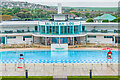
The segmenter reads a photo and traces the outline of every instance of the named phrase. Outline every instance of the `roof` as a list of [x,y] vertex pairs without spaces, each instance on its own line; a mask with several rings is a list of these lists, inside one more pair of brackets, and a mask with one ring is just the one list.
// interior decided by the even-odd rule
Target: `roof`
[[115,17],[110,14],[104,14],[104,15],[96,17],[96,18],[93,19],[96,20],[107,20],[111,21],[117,18]]
[[61,16],[70,15],[68,14],[52,14],[51,15],[57,16]]

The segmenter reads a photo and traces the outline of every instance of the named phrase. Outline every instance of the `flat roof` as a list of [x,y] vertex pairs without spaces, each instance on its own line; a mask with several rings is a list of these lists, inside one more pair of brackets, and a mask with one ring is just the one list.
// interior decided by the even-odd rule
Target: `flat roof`
[[[43,21],[2,21],[0,24],[0,26],[4,26],[9,25],[9,26],[12,25],[10,26],[15,25],[33,25],[37,26],[39,23],[40,22],[54,22],[52,21],[47,21],[49,20],[45,21],[47,20]],[[63,22],[82,22],[80,23],[84,26],[98,26],[96,25],[101,26],[103,25],[104,26],[118,26],[118,23],[111,22],[107,23],[93,23],[95,22],[91,23],[83,21],[75,20],[70,20],[68,21],[60,21]],[[57,21],[53,21],[55,22],[57,22]]]

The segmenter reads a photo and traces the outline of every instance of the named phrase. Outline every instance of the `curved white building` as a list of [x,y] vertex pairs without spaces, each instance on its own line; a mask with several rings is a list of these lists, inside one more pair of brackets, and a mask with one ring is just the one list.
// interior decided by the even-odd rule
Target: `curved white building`
[[86,23],[85,21],[73,20],[69,20],[69,15],[67,14],[62,14],[61,8],[60,6],[62,5],[58,4],[60,5],[58,10],[58,14],[52,14],[52,19],[50,20],[32,21],[4,21],[0,23],[0,44],[17,44],[36,43],[45,45],[58,44],[56,43],[65,44],[74,45],[86,43],[95,43],[100,42],[98,43],[112,44],[112,43],[116,44],[120,43],[120,38],[118,35],[118,34],[120,31],[118,28],[118,23]]

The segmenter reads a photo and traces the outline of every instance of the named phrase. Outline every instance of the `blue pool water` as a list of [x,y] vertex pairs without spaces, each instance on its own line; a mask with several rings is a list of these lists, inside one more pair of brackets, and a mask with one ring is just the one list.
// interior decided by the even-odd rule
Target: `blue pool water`
[[118,51],[112,51],[113,55],[112,54],[112,59],[110,60],[107,59],[107,52],[109,51],[97,50],[77,50],[61,51],[53,51],[53,52],[49,50],[31,50],[27,51],[27,50],[25,51],[6,51],[0,52],[0,56],[1,58],[0,62],[3,63],[17,63],[19,62],[20,54],[24,54],[25,63],[109,63],[107,62],[114,63],[118,63],[118,53],[119,55]]

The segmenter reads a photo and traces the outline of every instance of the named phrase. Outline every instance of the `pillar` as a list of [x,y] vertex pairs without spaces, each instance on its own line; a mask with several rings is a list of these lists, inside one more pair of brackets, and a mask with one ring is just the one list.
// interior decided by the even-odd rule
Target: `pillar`
[[114,42],[115,45],[115,35],[113,36]]
[[7,44],[7,36],[5,36],[5,44]]
[[60,36],[59,38],[59,45],[60,43]]
[[66,34],[68,34],[68,26],[66,26]]
[[63,35],[65,31],[65,27],[67,26],[63,26]]
[[60,34],[60,24],[59,26],[59,36]]
[[55,35],[56,33],[56,25],[55,27]]
[[73,47],[74,45],[74,36],[73,38]]
[[45,44],[47,47],[47,37],[45,37]]
[[33,44],[34,42],[34,35],[33,37]]
[[72,26],[73,28],[72,27],[73,30],[73,35],[74,33],[74,25]]
[[47,34],[47,26],[45,24],[45,34]]

